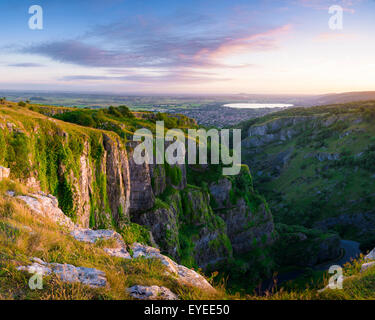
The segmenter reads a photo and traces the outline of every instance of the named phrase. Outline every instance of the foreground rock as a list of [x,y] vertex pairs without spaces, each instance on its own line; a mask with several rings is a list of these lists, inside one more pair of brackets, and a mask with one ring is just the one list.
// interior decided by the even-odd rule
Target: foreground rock
[[168,288],[156,286],[144,286],[136,285],[132,287],[127,289],[130,295],[134,298],[144,300],[178,300],[178,296],[169,290]]
[[[42,192],[35,194],[17,196],[16,198],[22,200],[30,208],[32,212],[40,216],[48,218],[57,223],[58,225],[63,226],[69,229],[73,229],[76,227],[69,217],[66,216],[63,212],[58,206],[58,201],[55,197],[51,195],[47,195]],[[8,196],[14,196],[14,192],[8,192]]]
[[178,281],[182,284],[195,287],[211,292],[215,292],[215,290],[209,283],[205,278],[196,272],[184,266],[179,265],[169,258],[161,254],[158,249],[147,246],[138,243],[134,243],[132,247],[133,253],[133,258],[143,257],[148,258],[153,258],[158,259],[167,267],[169,272],[177,276]]
[[79,241],[84,242],[94,243],[99,240],[108,240],[113,239],[122,244],[122,237],[116,232],[112,230],[97,230],[87,229],[77,228],[70,233],[75,239]]
[[47,263],[37,258],[33,258],[34,263],[28,266],[21,266],[16,269],[23,271],[26,271],[32,274],[50,275],[54,274],[58,277],[65,282],[73,283],[77,282],[95,288],[101,287],[105,287],[107,284],[105,273],[99,270],[93,268],[77,267],[69,264]]

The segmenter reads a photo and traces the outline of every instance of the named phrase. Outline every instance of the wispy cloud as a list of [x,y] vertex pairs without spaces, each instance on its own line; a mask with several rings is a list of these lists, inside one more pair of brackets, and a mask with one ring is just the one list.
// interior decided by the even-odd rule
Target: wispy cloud
[[275,50],[280,45],[279,38],[291,31],[291,25],[284,25],[277,27],[263,27],[256,30],[247,26],[232,25],[228,28],[217,28],[218,22],[207,16],[181,13],[175,15],[170,19],[163,21],[151,17],[137,16],[125,23],[119,22],[95,27],[81,36],[75,39],[38,43],[22,48],[21,52],[47,57],[55,61],[87,67],[106,68],[117,73],[123,72],[122,68],[133,69],[146,68],[159,70],[159,76],[135,75],[119,77],[106,76],[70,76],[62,79],[66,81],[81,80],[90,80],[94,81],[114,79],[128,81],[210,81],[216,76],[204,74],[204,70],[253,67],[253,64],[229,64],[225,62],[225,58],[238,54],[245,54],[262,51]]
[[44,67],[44,65],[36,63],[18,63],[14,64],[9,64],[6,66],[11,67],[29,68],[40,67]]

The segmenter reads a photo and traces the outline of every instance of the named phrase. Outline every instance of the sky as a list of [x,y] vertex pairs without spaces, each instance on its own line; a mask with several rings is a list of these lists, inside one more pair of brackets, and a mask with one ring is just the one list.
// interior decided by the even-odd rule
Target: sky
[[[217,94],[257,93],[262,94],[315,94],[339,92],[375,90],[375,0],[168,0],[0,0],[0,89],[7,90],[63,91],[166,94],[170,93]],[[43,10],[43,30],[34,30],[29,28],[29,7],[38,4]],[[343,7],[343,20],[342,29],[332,30],[328,24],[333,15],[329,13],[329,8],[334,5]]]

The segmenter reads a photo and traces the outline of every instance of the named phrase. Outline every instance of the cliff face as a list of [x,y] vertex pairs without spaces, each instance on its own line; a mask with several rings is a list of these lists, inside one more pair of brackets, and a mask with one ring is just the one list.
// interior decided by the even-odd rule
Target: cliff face
[[[49,118],[26,109],[14,108],[0,108],[0,165],[11,168],[12,179],[19,179],[39,190],[53,194],[58,198],[60,209],[82,228],[119,228],[131,222],[148,227],[160,249],[186,265],[203,268],[232,258],[234,254],[244,253],[261,244],[266,245],[272,243],[273,229],[272,217],[264,202],[255,197],[249,172],[243,172],[237,180],[230,180],[220,175],[213,180],[206,177],[198,171],[190,170],[186,165],[136,165],[132,156],[136,143],[130,141],[126,142],[115,133],[75,125]],[[242,196],[238,197],[239,190],[244,187]],[[198,180],[191,179],[197,176]]]

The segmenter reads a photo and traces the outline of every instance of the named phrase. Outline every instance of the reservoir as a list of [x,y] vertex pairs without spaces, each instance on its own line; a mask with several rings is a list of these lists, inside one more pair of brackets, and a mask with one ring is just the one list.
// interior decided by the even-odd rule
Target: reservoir
[[291,104],[284,104],[276,103],[278,104],[272,103],[236,103],[232,104],[226,104],[222,106],[225,107],[241,109],[253,109],[272,108],[279,108],[292,107],[295,105]]

